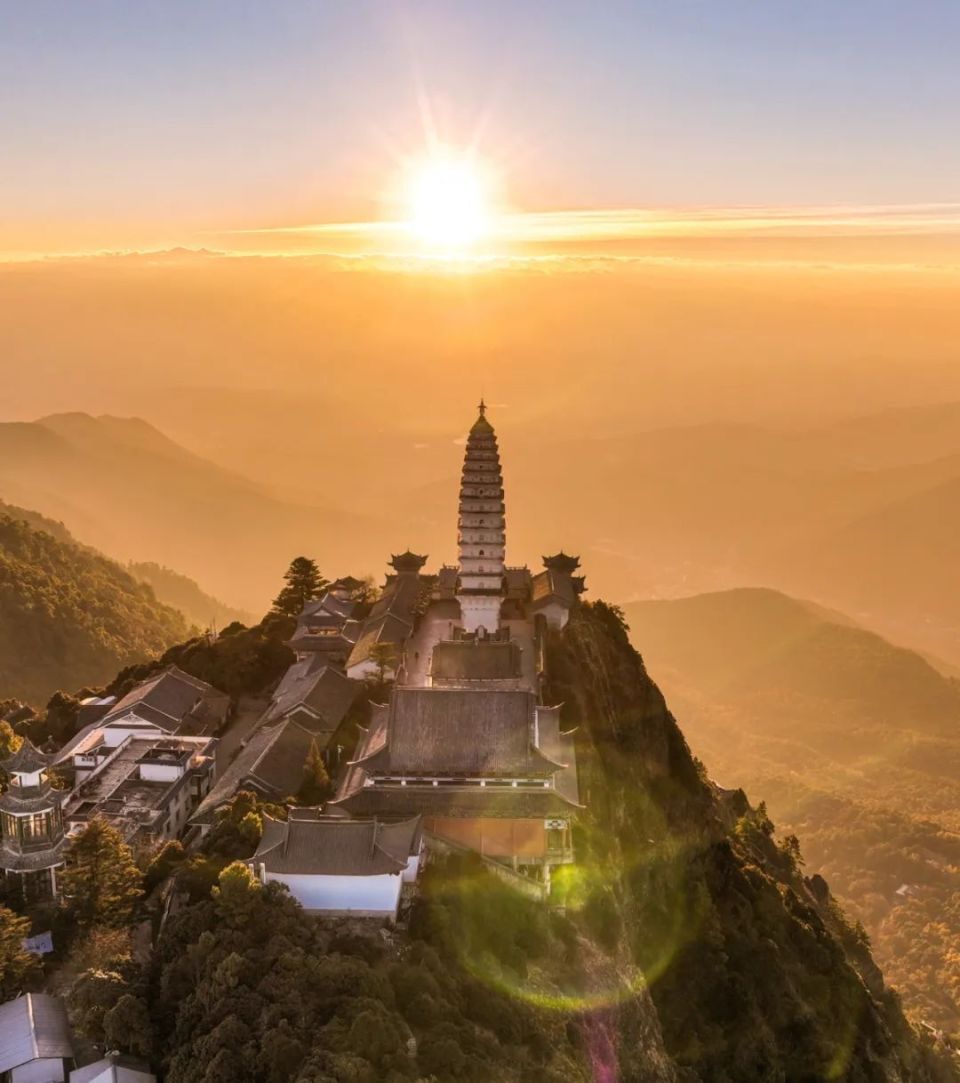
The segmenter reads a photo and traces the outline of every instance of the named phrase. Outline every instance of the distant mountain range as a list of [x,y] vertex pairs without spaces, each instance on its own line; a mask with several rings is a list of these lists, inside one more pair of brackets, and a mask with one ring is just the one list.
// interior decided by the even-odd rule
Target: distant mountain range
[[[812,430],[784,431],[725,424],[578,439],[563,425],[545,436],[540,425],[515,429],[502,425],[511,558],[523,562],[559,545],[582,554],[592,590],[608,595],[663,596],[762,583],[844,609],[892,638],[939,654],[960,666],[960,565],[953,557],[960,530],[960,404],[888,411]],[[345,567],[381,574],[390,537],[442,561],[454,555],[453,517],[460,452],[454,441],[471,417],[438,420],[432,413],[367,432],[346,404],[287,393],[207,389],[157,397],[150,416],[176,433],[179,444],[142,420],[67,414],[0,426],[0,496],[65,521],[76,536],[123,561],[157,563],[188,575],[226,603],[259,613],[266,607],[288,560],[303,551],[330,573]]]
[[960,965],[954,948],[960,936],[960,681],[915,652],[898,647],[836,612],[768,590],[739,589],[673,600],[628,603],[625,608],[633,642],[668,698],[693,749],[723,787],[743,787],[752,801],[765,800],[780,831],[799,835],[809,872],[822,872],[847,908],[864,921],[885,974],[915,1014],[948,1030],[960,1030]]
[[195,581],[186,576],[153,562],[132,562],[127,565],[127,571],[139,581],[148,584],[163,603],[177,609],[193,624],[199,628],[221,630],[230,623],[239,622],[249,626],[257,619],[250,612],[228,606],[203,591]]
[[[960,563],[955,559],[960,533],[960,403],[897,410],[802,431],[721,424],[623,434],[578,436],[572,417],[512,426],[499,420],[507,494],[509,560],[536,563],[538,554],[561,547],[581,554],[591,590],[604,596],[662,597],[761,584],[844,610],[891,639],[939,655],[960,668]],[[63,520],[78,538],[123,561],[156,563],[187,575],[227,605],[260,614],[271,599],[288,560],[301,553],[314,557],[327,575],[347,568],[380,576],[391,544],[426,552],[437,563],[454,558],[456,495],[461,435],[473,415],[470,403],[459,418],[438,418],[433,410],[364,428],[363,412],[325,397],[214,388],[157,395],[148,415],[177,441],[142,420],[67,414],[0,426],[0,497]]]
[[[365,519],[338,506],[337,496],[349,504],[349,488],[331,481],[326,487],[334,498],[322,505],[296,504],[270,496],[261,487],[182,448],[141,420],[62,413],[30,423],[0,423],[0,497],[63,521],[77,538],[122,561],[154,562],[186,574],[229,603],[262,612],[270,601],[291,558],[301,553],[317,557],[324,571],[332,575],[356,565],[367,535]],[[324,464],[291,462],[291,473],[321,470]]]

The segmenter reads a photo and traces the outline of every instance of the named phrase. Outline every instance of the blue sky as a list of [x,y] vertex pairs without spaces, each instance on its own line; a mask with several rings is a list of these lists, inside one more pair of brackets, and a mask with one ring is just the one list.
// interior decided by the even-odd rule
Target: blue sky
[[59,235],[107,244],[203,231],[371,216],[397,157],[422,146],[425,100],[443,138],[457,146],[472,140],[502,167],[511,198],[521,209],[921,203],[954,200],[960,187],[960,63],[960,4],[949,2],[722,0],[701,3],[439,2],[238,2],[1,0],[0,22],[0,224],[10,247],[52,244]]

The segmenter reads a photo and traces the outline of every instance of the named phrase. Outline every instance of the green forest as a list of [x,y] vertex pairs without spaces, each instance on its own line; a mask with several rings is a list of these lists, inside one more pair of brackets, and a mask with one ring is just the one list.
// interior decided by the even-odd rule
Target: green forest
[[632,637],[677,712],[690,743],[722,786],[742,786],[754,801],[764,800],[782,832],[800,837],[808,873],[822,873],[847,912],[865,925],[878,962],[912,1017],[948,1034],[960,1035],[960,773],[960,686],[949,669],[885,640],[840,615],[772,591],[739,590],[670,601],[635,603],[626,607]]
[[112,560],[72,541],[65,532],[51,531],[39,516],[28,523],[16,509],[0,508],[0,700],[15,699],[42,705],[59,689],[72,690],[108,682],[121,666],[156,655],[187,636],[187,623],[179,612],[159,602],[151,588],[135,579]]

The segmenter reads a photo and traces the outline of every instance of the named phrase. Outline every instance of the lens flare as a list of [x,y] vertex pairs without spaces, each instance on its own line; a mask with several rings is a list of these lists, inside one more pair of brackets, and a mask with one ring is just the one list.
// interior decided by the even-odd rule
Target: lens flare
[[[566,930],[576,939],[566,945],[569,957],[529,955],[522,967],[490,950],[494,930],[505,931],[510,925],[509,915],[496,914],[488,872],[461,870],[444,883],[453,911],[460,915],[466,934],[455,938],[461,964],[476,979],[506,995],[545,1010],[578,1019],[589,1029],[600,1025],[603,1013],[646,992],[669,971],[678,953],[701,932],[709,900],[689,887],[688,872],[699,841],[679,839],[664,828],[656,836],[610,853],[609,836],[588,824],[577,828],[578,863],[554,870],[550,910],[571,920]],[[624,891],[652,892],[661,902],[656,921],[648,928],[631,928],[620,924],[620,902],[611,895],[615,883]],[[602,1035],[590,1033],[599,1042]]]

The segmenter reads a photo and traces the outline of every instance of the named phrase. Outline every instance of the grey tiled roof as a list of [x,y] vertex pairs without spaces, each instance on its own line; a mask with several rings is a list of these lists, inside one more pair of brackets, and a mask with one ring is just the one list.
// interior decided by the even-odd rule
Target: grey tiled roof
[[418,575],[412,572],[405,572],[388,578],[383,594],[374,604],[347,662],[348,669],[370,658],[370,650],[376,643],[389,643],[397,646],[399,662],[399,647],[412,631],[415,611],[421,592],[433,581],[432,577]]
[[101,724],[95,721],[90,723],[77,732],[68,742],[59,749],[55,755],[55,762],[60,763],[69,758],[77,747],[84,743],[91,734],[102,728]]
[[577,598],[570,575],[550,568],[534,576],[532,580],[532,602],[535,608],[538,604],[545,604],[552,600],[557,600],[564,604],[572,606]]
[[425,817],[476,818],[541,818],[570,817],[578,808],[556,790],[548,788],[504,788],[441,786],[361,786],[338,794],[333,804],[355,816],[409,816],[420,813]]
[[37,1059],[69,1059],[73,1057],[73,1049],[65,1005],[61,999],[43,993],[30,993],[0,1005],[0,1075]]
[[351,706],[359,685],[314,656],[290,666],[260,724],[248,738],[191,818],[191,823],[211,824],[217,809],[228,802],[238,790],[248,786],[275,800],[281,800],[297,792],[302,784],[305,763],[314,740],[321,752]]
[[373,645],[383,643],[392,645],[397,652],[395,661],[399,661],[400,648],[412,631],[412,621],[406,621],[390,612],[381,617],[368,619],[363,631],[353,648],[347,662],[348,669],[370,658]]
[[[272,727],[277,731],[274,739],[270,742],[250,769],[248,777],[259,783],[264,790],[282,799],[294,794],[298,791],[303,781],[304,770],[307,758],[315,739],[313,735],[297,724],[287,721]],[[320,741],[317,746],[322,750],[324,742]]]
[[291,665],[278,686],[264,717],[265,722],[285,717],[302,705],[315,719],[315,724],[303,718],[301,722],[313,731],[329,733],[335,730],[349,709],[360,686],[338,669],[326,664],[323,658],[315,655]]
[[0,761],[0,765],[9,773],[34,773],[42,770],[53,761],[54,756],[43,753],[35,747],[28,737],[24,737],[18,750],[5,760]]
[[416,816],[399,823],[381,823],[376,820],[358,820],[324,816],[315,809],[291,809],[289,821],[283,822],[264,816],[264,829],[259,848],[250,860],[253,865],[264,864],[268,872],[297,874],[367,876],[400,873],[418,847],[421,821]]
[[39,812],[53,808],[58,802],[57,793],[48,782],[41,786],[22,788],[10,785],[0,798],[0,810],[23,814]]
[[537,712],[538,741],[540,748],[552,759],[565,765],[554,777],[554,785],[563,798],[574,804],[579,804],[579,792],[573,731],[566,733],[560,731],[559,707],[540,707]]
[[60,866],[64,861],[64,853],[68,839],[62,837],[49,847],[41,850],[30,850],[24,853],[20,853],[5,845],[0,847],[0,868],[12,872],[33,872]]
[[304,607],[298,619],[310,618],[325,615],[330,615],[342,620],[349,616],[356,604],[351,598],[339,598],[333,593],[328,591],[319,598],[308,602]]
[[123,697],[102,719],[102,724],[107,724],[128,714],[133,713],[170,731],[175,730],[203,699],[209,696],[220,697],[221,693],[205,682],[191,676],[175,666],[171,666],[138,685]]
[[271,726],[262,726],[251,735],[202,801],[191,818],[191,822],[205,824],[212,823],[217,809],[228,802],[233,795],[242,788],[244,780],[248,778],[255,764],[277,738],[285,724]]
[[502,775],[515,777],[553,774],[558,768],[534,746],[533,735],[535,697],[526,691],[396,688],[392,695],[383,748],[371,752],[368,744],[355,760],[369,773],[396,775]]
[[530,590],[531,580],[531,573],[528,567],[515,567],[509,566],[505,568],[504,574],[509,592],[525,593]]

